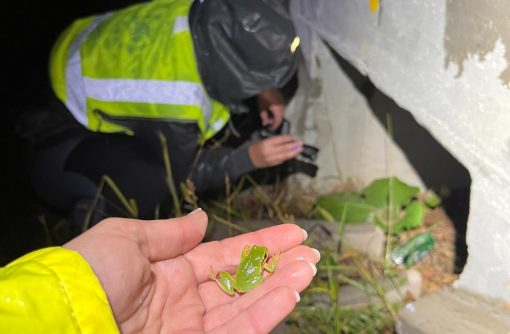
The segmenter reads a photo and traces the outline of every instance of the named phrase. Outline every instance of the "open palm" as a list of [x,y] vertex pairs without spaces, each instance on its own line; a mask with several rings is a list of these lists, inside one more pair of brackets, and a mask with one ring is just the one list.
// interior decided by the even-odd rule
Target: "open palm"
[[[146,221],[116,218],[107,219],[63,246],[77,251],[90,263],[106,292],[120,330],[125,333],[141,332],[188,333],[267,333],[290,313],[298,300],[297,293],[309,285],[315,272],[315,264],[318,260],[317,253],[309,247],[300,245],[305,238],[305,234],[298,226],[291,224],[280,225],[220,241],[214,241],[200,244],[207,226],[207,216],[202,210],[184,217],[168,220]],[[209,278],[210,266],[216,271],[234,272],[244,245],[265,245],[272,255],[280,250],[282,254],[277,270],[258,287],[242,295],[230,296],[225,293]]]

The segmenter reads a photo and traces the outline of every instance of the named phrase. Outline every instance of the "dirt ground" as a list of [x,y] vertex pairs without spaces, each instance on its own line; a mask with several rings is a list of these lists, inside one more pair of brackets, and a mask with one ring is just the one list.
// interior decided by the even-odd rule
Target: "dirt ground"
[[[435,246],[427,255],[411,268],[420,272],[422,276],[422,282],[421,293],[422,295],[437,291],[445,286],[450,286],[454,281],[458,279],[458,274],[455,273],[455,260],[456,254],[455,247],[456,231],[453,223],[441,206],[434,209],[427,210],[423,224],[419,227],[412,230],[401,233],[399,243],[402,244],[416,235],[423,232],[427,231],[431,233],[435,240]],[[272,203],[276,206],[280,205],[286,213],[290,213],[296,219],[309,219],[308,212],[312,209],[314,196],[303,192],[297,192],[302,195],[294,197],[284,205],[277,200]],[[255,195],[248,191],[242,195],[248,195],[243,200],[237,199],[243,204],[242,207],[249,208],[264,208],[259,201],[254,201]],[[221,232],[226,226],[217,226],[219,227],[212,239],[223,237],[227,236],[227,230]],[[260,219],[260,213],[247,212],[247,216],[254,216],[256,221]]]
[[402,237],[403,242],[407,241],[415,235],[423,232],[427,230],[432,234],[436,241],[434,249],[425,257],[412,268],[422,273],[422,295],[430,293],[438,290],[445,286],[451,285],[459,276],[454,273],[455,251],[455,230],[453,224],[442,208],[437,208],[426,213],[424,224],[420,227],[406,233]]

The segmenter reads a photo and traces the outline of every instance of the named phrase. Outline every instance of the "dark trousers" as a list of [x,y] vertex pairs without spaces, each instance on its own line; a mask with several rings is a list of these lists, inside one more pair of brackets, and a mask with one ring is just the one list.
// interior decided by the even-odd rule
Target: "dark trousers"
[[138,218],[149,219],[160,217],[169,213],[170,195],[165,178],[165,170],[163,160],[159,153],[149,149],[141,139],[121,134],[86,133],[88,134],[66,139],[56,144],[31,151],[29,155],[28,166],[32,184],[38,196],[51,206],[69,213],[75,225],[81,224],[80,219],[84,219],[86,210],[83,209],[99,199],[98,213],[95,220],[109,216],[130,216],[129,212],[120,199],[118,194],[108,185],[104,185],[100,197],[97,197],[98,187],[104,175],[112,179],[119,192],[127,199],[133,199],[138,209]]

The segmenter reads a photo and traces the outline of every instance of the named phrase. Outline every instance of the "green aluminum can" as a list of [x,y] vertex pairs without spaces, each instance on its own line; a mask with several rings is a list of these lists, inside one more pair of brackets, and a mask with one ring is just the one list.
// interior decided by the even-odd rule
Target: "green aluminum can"
[[419,234],[418,234],[405,243],[401,245],[394,249],[391,253],[391,257],[392,261],[399,265],[404,265],[409,268],[415,264],[430,252],[433,248],[435,244],[435,240],[430,232],[424,232]]

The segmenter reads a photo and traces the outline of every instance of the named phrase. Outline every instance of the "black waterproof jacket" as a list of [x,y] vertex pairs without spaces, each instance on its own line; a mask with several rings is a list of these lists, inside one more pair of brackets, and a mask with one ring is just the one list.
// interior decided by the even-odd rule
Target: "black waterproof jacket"
[[[254,97],[265,88],[272,87],[283,88],[294,75],[296,70],[296,55],[288,48],[296,36],[284,1],[276,0],[196,0],[192,6],[189,16],[190,28],[192,32],[198,66],[203,81],[209,95],[228,106],[232,113],[249,113],[258,112],[247,107],[244,101]],[[249,157],[247,144],[236,147],[218,147],[209,141],[203,147],[199,145],[200,132],[196,124],[183,122],[165,122],[150,120],[144,121],[138,120],[132,124],[123,120],[112,120],[133,130],[134,136],[147,145],[147,150],[156,154],[161,153],[161,143],[157,133],[162,133],[165,137],[171,162],[173,176],[177,184],[189,179],[194,183],[196,194],[221,190],[225,184],[225,178],[235,181],[242,175],[255,169]],[[65,115],[57,110],[64,110],[65,106],[61,105],[56,108],[52,107],[21,118],[17,131],[28,141],[34,150],[54,145],[64,140],[89,137],[96,135],[83,128],[71,117],[69,112]],[[95,180],[99,178],[100,171],[92,171],[79,162],[66,166]]]

